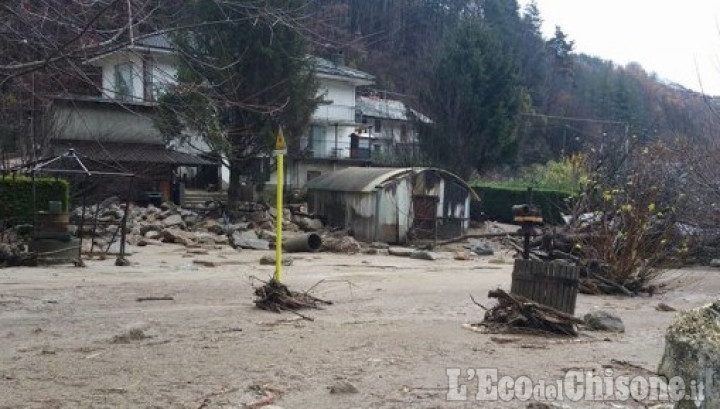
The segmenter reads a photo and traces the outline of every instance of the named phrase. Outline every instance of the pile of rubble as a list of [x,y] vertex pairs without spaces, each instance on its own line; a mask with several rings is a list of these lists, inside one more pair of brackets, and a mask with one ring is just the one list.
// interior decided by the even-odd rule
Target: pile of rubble
[[[275,209],[268,209],[260,204],[247,204],[238,211],[234,220],[227,217],[218,218],[211,208],[199,212],[182,208],[170,203],[165,203],[159,207],[151,205],[147,207],[132,206],[127,218],[126,240],[128,244],[139,246],[158,245],[165,243],[174,243],[190,247],[206,245],[229,245],[237,249],[246,249],[267,250],[273,247],[275,239]],[[103,251],[118,246],[121,236],[120,228],[125,217],[125,205],[116,198],[111,198],[99,204],[88,206],[83,210],[82,206],[73,210],[71,216],[72,234],[81,235],[88,241],[84,244],[86,252],[91,248]],[[288,209],[283,210],[283,230],[289,234],[304,232],[322,231],[325,227],[320,220],[304,214],[294,214]],[[84,213],[84,220],[80,233],[79,228]]]

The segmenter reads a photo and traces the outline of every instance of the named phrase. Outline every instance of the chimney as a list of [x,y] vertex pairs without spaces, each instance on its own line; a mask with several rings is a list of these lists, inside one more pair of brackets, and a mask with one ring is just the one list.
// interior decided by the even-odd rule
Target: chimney
[[344,53],[341,49],[334,54],[332,56],[332,62],[337,66],[345,66],[345,58]]

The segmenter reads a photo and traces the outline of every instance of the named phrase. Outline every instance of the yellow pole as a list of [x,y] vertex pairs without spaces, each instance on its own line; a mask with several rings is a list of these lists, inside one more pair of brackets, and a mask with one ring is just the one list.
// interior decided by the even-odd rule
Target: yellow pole
[[275,282],[280,283],[282,278],[282,243],[283,221],[283,205],[284,171],[284,164],[285,142],[281,127],[276,134],[276,142],[277,168],[277,175],[276,179],[277,183],[276,194],[276,240],[275,244],[276,256],[276,267],[274,277]]

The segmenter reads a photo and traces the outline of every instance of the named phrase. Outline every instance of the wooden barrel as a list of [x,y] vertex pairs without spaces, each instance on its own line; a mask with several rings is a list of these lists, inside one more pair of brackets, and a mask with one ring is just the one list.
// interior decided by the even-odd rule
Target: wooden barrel
[[579,268],[561,263],[550,263],[534,260],[516,259],[512,275],[511,292],[536,302],[570,314],[574,314],[579,282]]

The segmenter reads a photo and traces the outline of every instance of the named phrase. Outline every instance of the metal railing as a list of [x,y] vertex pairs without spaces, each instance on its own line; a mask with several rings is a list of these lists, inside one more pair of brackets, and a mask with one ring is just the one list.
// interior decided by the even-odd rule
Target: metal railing
[[330,123],[356,123],[356,107],[344,105],[331,104],[329,105],[322,105],[318,106],[311,118],[316,121],[324,121]]

